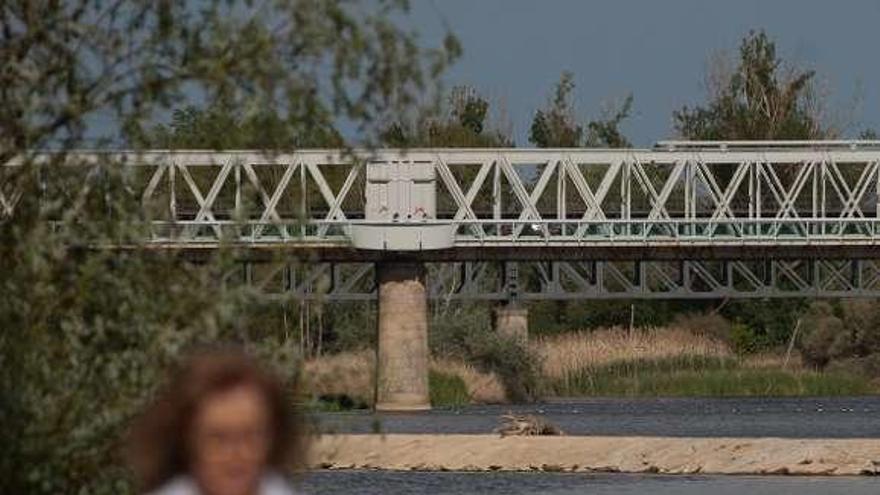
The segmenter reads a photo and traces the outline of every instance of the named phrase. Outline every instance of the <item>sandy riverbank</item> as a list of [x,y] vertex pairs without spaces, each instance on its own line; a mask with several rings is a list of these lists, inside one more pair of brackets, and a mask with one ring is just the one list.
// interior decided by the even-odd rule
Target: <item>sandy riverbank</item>
[[315,467],[329,469],[445,470],[480,471],[499,470],[522,471],[539,470],[550,471],[607,472],[690,474],[762,474],[843,475],[880,474],[880,439],[680,438],[650,437],[501,437],[494,435],[377,434],[373,435],[322,435],[312,446],[312,462]]

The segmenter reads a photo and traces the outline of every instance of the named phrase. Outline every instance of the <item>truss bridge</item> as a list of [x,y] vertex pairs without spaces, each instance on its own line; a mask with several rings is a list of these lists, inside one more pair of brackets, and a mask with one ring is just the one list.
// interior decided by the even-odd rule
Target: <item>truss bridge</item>
[[[126,191],[142,203],[142,239],[125,245],[101,239],[84,240],[91,248],[180,250],[198,258],[226,245],[246,253],[234,278],[259,288],[269,297],[328,301],[378,299],[379,309],[379,408],[400,409],[427,407],[427,305],[430,298],[500,301],[497,326],[524,335],[528,313],[518,302],[538,299],[848,297],[880,297],[880,141],[697,142],[665,141],[650,149],[506,149],[304,150],[290,153],[175,151],[40,153],[5,164],[5,168],[32,165],[45,178],[60,169],[82,171],[82,188],[98,187],[108,164],[128,176]],[[0,222],[13,216],[24,193],[0,183]]]

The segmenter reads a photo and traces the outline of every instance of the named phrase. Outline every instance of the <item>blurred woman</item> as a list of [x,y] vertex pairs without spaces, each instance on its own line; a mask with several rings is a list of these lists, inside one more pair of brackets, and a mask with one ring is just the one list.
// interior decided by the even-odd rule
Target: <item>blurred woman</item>
[[133,426],[130,442],[130,460],[142,491],[156,495],[289,495],[293,492],[283,475],[305,461],[304,437],[299,420],[291,406],[290,396],[275,377],[241,352],[223,351],[200,353],[185,361],[160,392],[153,403]]

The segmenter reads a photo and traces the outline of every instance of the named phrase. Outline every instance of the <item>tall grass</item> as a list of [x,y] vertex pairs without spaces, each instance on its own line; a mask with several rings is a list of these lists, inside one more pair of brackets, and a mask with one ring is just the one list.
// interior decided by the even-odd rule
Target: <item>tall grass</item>
[[767,354],[739,358],[724,342],[677,328],[664,328],[630,332],[622,329],[613,329],[564,335],[535,342],[534,349],[543,357],[543,373],[542,394],[554,396],[782,396],[805,395],[854,395],[878,392],[877,387],[862,377],[847,374],[822,372],[805,369],[797,358],[786,360],[783,355]]
[[[879,392],[878,386],[864,377],[844,373],[818,372],[804,367],[796,354],[786,361],[784,354],[767,353],[742,357],[733,352],[727,343],[712,337],[708,332],[695,333],[692,328],[669,327],[634,331],[618,328],[564,334],[531,342],[531,350],[540,357],[540,393],[545,396],[743,396],[854,395]],[[374,352],[366,350],[323,356],[305,361],[305,390],[315,398],[324,395],[349,397],[356,403],[371,404],[373,400]],[[460,406],[466,403],[501,403],[506,401],[505,390],[497,375],[480,371],[463,360],[444,358],[431,361],[429,382],[432,402],[435,406]]]
[[698,336],[687,330],[676,328],[665,328],[630,331],[620,328],[613,328],[586,332],[576,332],[539,340],[532,345],[542,359],[542,373],[546,381],[561,379],[576,371],[622,361],[657,359],[684,356],[717,357],[721,358],[732,357],[733,353],[726,344],[703,336]]
[[429,373],[429,381],[430,399],[432,406],[438,407],[460,407],[469,404],[471,400],[466,383],[461,376],[432,369]]
[[[373,404],[375,352],[368,350],[354,352],[346,352],[330,355],[325,355],[307,360],[303,367],[305,377],[303,385],[306,393],[314,398],[323,396],[350,397],[355,403]],[[450,359],[432,359],[430,366],[429,384],[433,405],[438,406],[459,406],[465,403],[502,403],[506,401],[504,389],[498,377],[492,373],[485,373],[464,362]]]
[[689,356],[657,359],[624,360],[592,368],[586,368],[570,373],[563,379],[546,382],[546,393],[561,396],[711,396],[715,397],[734,396],[797,396],[858,395],[872,392],[873,388],[866,380],[850,375],[801,370],[789,371],[780,369],[747,367],[737,358]]

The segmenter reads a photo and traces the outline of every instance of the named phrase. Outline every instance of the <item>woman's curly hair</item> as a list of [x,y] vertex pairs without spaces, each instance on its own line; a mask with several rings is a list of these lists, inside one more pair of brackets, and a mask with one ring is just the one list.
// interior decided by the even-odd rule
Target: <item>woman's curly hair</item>
[[188,440],[194,418],[200,406],[206,398],[241,385],[255,386],[263,395],[268,405],[271,419],[272,443],[269,455],[269,467],[280,472],[287,472],[303,467],[306,459],[306,438],[301,419],[293,405],[294,391],[292,387],[287,389],[275,376],[242,351],[226,349],[197,352],[185,359],[158,393],[152,403],[133,424],[130,434],[127,451],[129,462],[139,483],[139,489],[146,492],[157,489],[174,477],[189,471],[189,451]]

